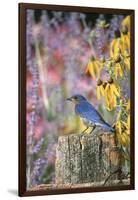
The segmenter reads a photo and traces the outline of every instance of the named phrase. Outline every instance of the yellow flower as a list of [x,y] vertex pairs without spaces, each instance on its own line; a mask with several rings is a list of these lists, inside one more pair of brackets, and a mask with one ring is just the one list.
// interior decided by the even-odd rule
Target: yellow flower
[[125,130],[121,135],[120,137],[120,141],[121,145],[126,146],[124,147],[128,147],[130,143],[130,138]]
[[98,60],[96,60],[94,56],[92,56],[88,63],[86,68],[85,73],[89,73],[95,80],[97,75],[98,79],[100,76],[100,68]]
[[127,120],[127,124],[129,132],[130,132],[130,115],[129,113]]
[[118,36],[117,38],[115,37],[112,41],[110,45],[110,57],[113,59],[115,59],[118,55],[119,54],[124,57],[127,57],[129,55],[130,49],[130,33],[128,32],[122,32],[119,38]]
[[123,75],[125,68],[128,70],[130,69],[130,58],[126,53],[124,57],[120,54],[119,53],[115,56],[117,57],[114,57],[113,61],[114,71],[115,78],[117,81],[118,77],[123,77]]
[[130,32],[129,32],[127,27],[125,25],[123,28],[122,26],[121,34],[121,38],[123,45],[122,50],[121,54],[122,52],[122,55],[126,61],[125,62],[129,61],[129,65],[128,63],[127,66],[128,64],[130,69],[130,63],[129,59],[130,55],[129,57],[130,51]]
[[115,128],[118,132],[120,135],[122,133],[122,129],[121,122],[119,119],[116,123]]
[[130,100],[129,98],[126,109],[128,111],[130,111]]
[[121,66],[120,63],[117,63],[115,66],[115,77],[117,81],[118,76],[122,77],[123,75],[123,71]]
[[121,40],[123,44],[123,47],[122,54],[125,58],[126,51],[129,52],[130,52],[130,16],[128,16],[122,21],[121,34]]
[[129,15],[127,16],[123,19],[121,26],[122,24],[122,27],[127,27],[129,31],[130,29],[130,16]]
[[107,109],[110,111],[114,108],[115,108],[117,103],[116,102],[116,97],[113,93],[109,84],[108,84],[105,90],[105,101]]
[[115,83],[114,83],[112,78],[111,78],[107,81],[109,82],[105,81],[104,83],[99,79],[97,82],[97,87],[96,91],[97,99],[100,100],[101,98],[102,95],[103,97],[105,102],[106,108],[110,111],[114,108],[116,107],[117,103],[117,97],[120,96],[120,92],[118,88]]
[[122,53],[123,49],[123,42],[121,38],[121,35],[120,30],[116,30],[115,33],[115,37],[112,41],[110,45],[110,56],[112,59],[116,57],[118,54]]
[[117,97],[121,96],[120,95],[120,91],[119,89],[113,81],[113,80],[111,77],[106,85],[104,94],[104,98],[107,109],[110,111],[114,108],[116,107],[117,103]]
[[121,145],[125,147],[128,147],[130,143],[129,129],[128,128],[127,123],[121,120],[118,120],[115,125],[115,127],[117,135],[118,140]]
[[128,51],[130,48],[130,32],[124,30],[121,34],[121,40],[122,40],[124,52],[127,48]]
[[116,81],[119,75],[121,78],[123,75],[123,71],[121,63],[122,58],[121,57],[119,53],[114,59],[114,63],[115,71],[114,69],[115,75]]
[[102,95],[103,97],[104,95],[104,91],[103,82],[99,79],[97,82],[97,87],[96,91],[97,99],[100,100]]
[[111,58],[115,58],[118,54],[118,52],[119,54],[122,48],[123,50],[123,44],[121,38],[120,37],[118,38],[114,38],[111,43],[110,48],[110,56]]

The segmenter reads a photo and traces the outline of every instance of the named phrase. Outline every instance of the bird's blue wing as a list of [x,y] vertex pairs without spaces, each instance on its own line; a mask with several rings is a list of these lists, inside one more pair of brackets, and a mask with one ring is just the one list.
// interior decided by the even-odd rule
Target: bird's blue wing
[[77,114],[82,118],[85,120],[87,120],[95,124],[96,125],[100,126],[104,128],[109,131],[114,133],[114,129],[107,123],[106,123],[102,117],[94,107],[88,102],[83,102],[81,103],[80,103],[75,106],[75,110],[76,114]]
[[80,115],[80,117],[84,118],[91,121],[95,123],[95,122],[104,123],[106,122],[104,120],[96,110],[90,103],[86,102],[81,102],[83,103],[78,104],[75,106],[75,110],[76,114]]

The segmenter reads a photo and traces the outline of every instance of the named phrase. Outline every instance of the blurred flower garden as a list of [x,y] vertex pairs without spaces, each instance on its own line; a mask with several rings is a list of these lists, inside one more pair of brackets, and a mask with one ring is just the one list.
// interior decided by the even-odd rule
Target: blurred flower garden
[[100,14],[87,14],[71,12],[60,12],[41,10],[27,10],[26,41],[27,86],[27,188],[44,183],[55,183],[55,171],[54,167],[57,141],[59,136],[74,133],[79,133],[84,129],[83,125],[74,112],[74,108],[71,104],[66,102],[66,98],[76,94],[81,94],[87,98],[99,111],[105,120],[115,127],[119,144],[122,148],[124,153],[124,170],[129,173],[129,162],[130,124],[130,17],[122,15]]

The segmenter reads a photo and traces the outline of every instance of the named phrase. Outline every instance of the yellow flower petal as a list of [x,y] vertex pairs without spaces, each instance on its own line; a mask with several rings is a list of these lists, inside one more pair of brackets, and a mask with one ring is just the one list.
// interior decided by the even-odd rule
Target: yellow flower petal
[[112,58],[116,58],[116,56],[119,56],[117,55],[121,53],[122,54],[121,52],[123,51],[123,43],[121,39],[122,38],[116,38],[112,40],[110,47],[110,57]]
[[94,66],[91,61],[89,67],[89,72],[91,76],[95,79],[95,71]]
[[122,34],[121,37],[121,39],[123,43],[123,51],[131,49],[130,48],[130,39],[129,34],[124,35],[126,34]]
[[100,85],[100,91],[103,97],[105,95],[105,91],[103,85]]
[[86,68],[85,73],[88,73],[95,79],[97,75],[99,79],[100,75],[100,68],[99,63],[96,59],[95,61],[95,58],[94,58],[90,60],[89,61]]
[[114,55],[114,48],[118,42],[118,38],[117,40],[116,38],[112,40],[110,47],[110,57],[112,57],[113,59]]
[[121,25],[125,27],[126,26],[130,31],[130,16],[128,14],[128,16],[124,18]]
[[121,136],[121,144],[126,147],[128,147],[130,143],[130,138],[126,131],[122,133]]
[[97,75],[99,80],[100,77],[100,66],[99,66],[97,61],[94,61],[94,62],[95,75]]
[[121,121],[117,121],[116,126],[116,130],[118,130],[118,133],[121,134],[122,132]]
[[119,97],[120,95],[120,93],[118,89],[114,83],[113,83],[109,86],[111,86],[111,89],[115,95]]
[[115,66],[115,75],[116,81],[119,76],[122,77],[123,75],[123,71],[121,66],[120,63],[116,63]]
[[105,93],[104,97],[106,108],[109,109],[109,97],[108,99],[109,94],[108,96],[110,84],[108,82],[105,88]]
[[104,88],[102,84],[98,86],[97,87],[96,91],[97,99],[100,100],[102,95],[103,97],[105,93],[104,92]]
[[127,105],[127,108],[126,108],[128,112],[130,109],[130,100],[129,98]]
[[99,99],[100,101],[101,97],[100,86],[97,86],[96,93],[98,101]]
[[124,62],[127,69],[130,70],[130,58],[126,58],[128,57],[124,58]]
[[116,105],[116,98],[114,94],[113,93],[111,86],[112,85],[108,83],[105,89],[105,93],[104,98],[105,96],[105,103],[108,110],[111,111]]
[[86,68],[85,73],[91,73],[89,74],[93,77],[95,77],[94,69],[91,61],[89,61]]

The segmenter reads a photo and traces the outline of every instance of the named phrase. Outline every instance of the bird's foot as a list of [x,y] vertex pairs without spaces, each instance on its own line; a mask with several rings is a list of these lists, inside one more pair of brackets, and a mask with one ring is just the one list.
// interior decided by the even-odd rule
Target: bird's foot
[[87,127],[87,128],[83,130],[81,134],[84,134],[89,127]]
[[91,134],[92,134],[96,127],[96,126],[95,124],[92,128],[92,130],[88,133]]

